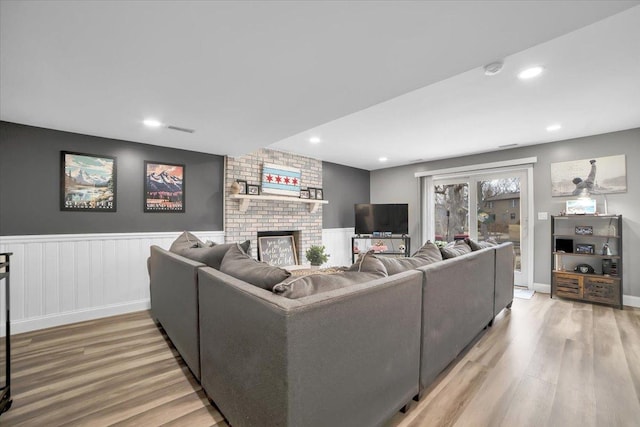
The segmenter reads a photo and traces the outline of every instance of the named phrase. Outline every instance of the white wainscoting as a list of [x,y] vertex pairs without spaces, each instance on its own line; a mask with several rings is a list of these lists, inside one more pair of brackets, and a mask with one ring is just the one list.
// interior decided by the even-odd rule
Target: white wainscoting
[[[154,244],[167,249],[181,232],[159,232],[155,233],[125,233],[7,236],[0,237],[0,252],[13,252],[11,259],[11,317],[12,333],[18,333],[140,310],[149,309],[149,279],[147,269],[147,259],[150,252],[149,247]],[[210,240],[217,243],[224,243],[224,231],[193,232],[202,240]]]
[[354,234],[355,230],[352,226],[351,228],[344,228],[322,229],[322,243],[326,249],[326,253],[331,254],[326,266],[349,266],[352,264],[351,249],[351,238]]

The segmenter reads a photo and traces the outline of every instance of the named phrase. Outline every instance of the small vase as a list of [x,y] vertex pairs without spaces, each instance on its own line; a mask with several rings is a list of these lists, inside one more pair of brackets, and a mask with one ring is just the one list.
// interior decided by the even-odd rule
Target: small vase
[[317,265],[311,264],[310,269],[313,270],[318,270],[320,269],[320,265]]

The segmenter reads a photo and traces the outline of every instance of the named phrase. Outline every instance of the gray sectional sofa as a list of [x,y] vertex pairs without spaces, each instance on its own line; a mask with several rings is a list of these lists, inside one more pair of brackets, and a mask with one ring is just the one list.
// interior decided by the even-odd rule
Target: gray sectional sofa
[[233,426],[382,426],[400,409],[425,390],[437,376],[513,300],[513,249],[510,242],[386,277],[297,299],[286,298],[155,246],[151,247],[150,268],[152,314],[162,326],[208,395]]

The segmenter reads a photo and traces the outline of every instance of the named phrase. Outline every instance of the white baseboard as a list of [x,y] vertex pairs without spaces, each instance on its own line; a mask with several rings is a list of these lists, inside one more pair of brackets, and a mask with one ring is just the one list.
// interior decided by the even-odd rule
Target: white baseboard
[[640,308],[640,297],[628,295],[623,295],[623,305],[629,306],[631,307]]
[[534,282],[533,286],[533,290],[540,293],[550,294],[551,290],[550,289],[550,284],[536,283]]
[[150,307],[150,299],[143,300],[92,308],[60,313],[32,318],[24,319],[11,322],[11,333],[14,334],[28,332],[68,324],[128,313],[137,311],[148,310]]
[[[623,305],[638,308],[640,308],[640,297],[629,295],[623,295]],[[534,283],[533,288],[536,292],[545,293],[550,294],[550,285],[548,284]]]

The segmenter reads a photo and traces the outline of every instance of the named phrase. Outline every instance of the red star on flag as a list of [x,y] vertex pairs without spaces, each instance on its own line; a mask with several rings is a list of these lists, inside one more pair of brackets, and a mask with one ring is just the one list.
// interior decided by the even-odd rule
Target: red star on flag
[[277,183],[281,183],[282,180],[280,176],[276,176],[275,180],[276,180]]
[[292,182],[294,186],[298,184],[298,182],[297,178],[293,178]]
[[290,183],[290,179],[289,177],[285,177],[284,182],[286,183],[284,184],[288,184]]
[[266,177],[266,179],[268,182],[272,182],[273,178],[274,177],[270,174],[269,173]]

